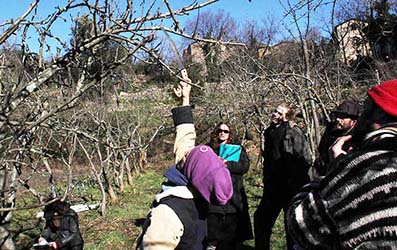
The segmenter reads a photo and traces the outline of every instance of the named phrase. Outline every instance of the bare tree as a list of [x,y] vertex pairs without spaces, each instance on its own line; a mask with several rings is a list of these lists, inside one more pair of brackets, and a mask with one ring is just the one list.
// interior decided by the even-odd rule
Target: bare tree
[[[164,62],[154,46],[158,30],[170,32],[180,36],[194,39],[193,35],[185,33],[179,26],[178,16],[182,16],[218,1],[210,0],[183,5],[175,8],[169,0],[145,2],[137,2],[130,0],[91,1],[69,0],[62,6],[57,6],[53,9],[48,9],[44,17],[40,15],[42,8],[40,1],[34,0],[20,16],[0,24],[4,31],[0,38],[2,48],[0,56],[0,149],[1,157],[0,164],[1,204],[0,213],[1,228],[0,242],[6,242],[2,248],[14,249],[8,227],[12,220],[12,211],[43,206],[54,199],[65,199],[73,195],[77,159],[85,157],[89,163],[86,171],[81,171],[94,178],[102,191],[102,213],[104,213],[106,198],[106,192],[111,193],[103,184],[111,185],[110,179],[119,176],[119,186],[123,171],[131,171],[128,159],[133,160],[133,154],[146,148],[158,131],[158,129],[138,136],[130,131],[123,135],[123,128],[111,119],[107,119],[103,114],[89,111],[106,107],[108,92],[112,92],[112,86],[122,79],[131,79],[134,86],[134,77],[131,73],[132,62],[140,59],[151,58],[164,68],[175,74],[174,70]],[[74,24],[72,40],[66,40],[56,27],[59,22]],[[33,198],[30,203],[20,202],[20,191],[27,189]],[[50,191],[37,184],[42,178],[42,172],[49,176]],[[58,164],[66,167],[66,176],[57,176],[55,169]],[[65,187],[61,196],[59,186],[61,182]],[[32,41],[38,41],[38,49],[33,48]],[[125,126],[131,128],[136,121],[131,121]],[[87,103],[92,103],[92,109],[87,109]]]
[[[369,74],[365,80],[360,80],[351,67],[338,60],[337,55],[337,48],[330,38],[324,37],[314,18],[314,13],[327,2],[321,1],[304,1],[294,4],[290,1],[282,1],[286,15],[282,21],[285,25],[277,30],[286,34],[283,40],[264,42],[265,52],[251,51],[249,47],[232,50],[231,56],[221,64],[221,68],[223,79],[222,84],[216,83],[211,90],[212,83],[208,83],[208,94],[201,97],[200,104],[205,103],[204,113],[208,116],[218,117],[222,116],[253,127],[258,132],[260,139],[269,121],[268,116],[274,106],[281,101],[285,101],[296,107],[301,118],[297,121],[303,126],[311,144],[312,153],[314,154],[321,134],[321,122],[325,119],[329,119],[328,112],[344,98],[351,98],[362,99],[368,84],[374,83],[375,74]],[[256,30],[263,31],[262,36],[256,35],[255,37],[275,38],[274,29],[258,26]],[[247,34],[255,34],[254,26],[250,24],[246,26]]]
[[202,13],[197,14],[197,16],[191,19],[186,23],[185,28],[186,32],[194,37],[210,38],[218,40],[227,41],[236,41],[237,33],[237,23],[233,17],[228,13],[222,10],[219,10],[215,13],[211,11],[206,11]]

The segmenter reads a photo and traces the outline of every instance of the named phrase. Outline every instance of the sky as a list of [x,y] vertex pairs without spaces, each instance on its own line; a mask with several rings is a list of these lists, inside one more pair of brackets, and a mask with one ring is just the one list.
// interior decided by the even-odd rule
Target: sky
[[[279,0],[221,0],[200,10],[201,12],[209,10],[214,11],[223,10],[231,14],[237,21],[254,20],[259,22],[269,16],[272,16],[282,24],[287,19],[283,18],[283,9],[280,4]],[[0,0],[0,23],[12,18],[15,19],[25,12],[33,0]],[[57,5],[62,6],[68,1],[66,0],[40,0],[39,5],[38,16],[45,17],[54,10]],[[71,17],[64,17],[68,19],[64,22],[60,21],[54,24],[54,33],[61,37],[66,41],[70,40]],[[30,45],[31,50],[34,51],[38,47],[37,38],[35,38],[35,30],[31,28],[29,35],[31,36]],[[178,5],[189,3],[195,0],[168,0],[173,7],[178,8]],[[182,24],[191,16],[180,19]],[[141,1],[134,0],[134,5]],[[193,16],[197,14],[197,11],[193,12]],[[150,2],[154,0],[146,0],[146,2]],[[201,0],[198,2],[202,2],[205,0]],[[17,35],[14,39],[18,39]],[[285,2],[287,0],[280,0]],[[1,26],[0,29],[4,29]]]
[[247,0],[224,0],[216,3],[210,6],[209,5],[209,9],[216,9],[214,10],[222,9],[230,13],[234,17],[239,20],[246,20],[248,19],[259,20],[272,13],[278,16],[282,16],[282,11],[280,6],[278,0],[253,0],[250,2]]
[[[223,9],[232,13],[235,17],[244,18],[242,19],[253,17],[257,18],[261,18],[265,12],[280,12],[279,4],[279,0],[252,0],[250,3],[249,0],[221,0],[205,8],[208,9]],[[9,0],[0,0],[0,8],[1,20],[7,19],[13,17],[14,18],[25,11],[29,5],[33,0],[14,0],[11,5]],[[41,0],[39,4],[43,6],[43,9],[51,10],[57,5],[61,5],[67,1],[64,0]],[[190,1],[182,0],[178,1],[187,3]],[[170,1],[171,3],[174,1]]]

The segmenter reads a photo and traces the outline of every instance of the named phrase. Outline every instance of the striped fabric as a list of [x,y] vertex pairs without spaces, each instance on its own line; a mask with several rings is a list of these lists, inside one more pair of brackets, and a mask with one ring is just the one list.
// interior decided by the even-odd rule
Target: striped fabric
[[348,155],[337,159],[331,163],[331,172],[313,189],[307,190],[294,200],[289,210],[287,224],[290,232],[300,249],[342,249],[397,249],[397,137],[396,126],[390,128],[386,128],[376,133],[376,140],[372,137],[368,138],[366,144],[359,150]]

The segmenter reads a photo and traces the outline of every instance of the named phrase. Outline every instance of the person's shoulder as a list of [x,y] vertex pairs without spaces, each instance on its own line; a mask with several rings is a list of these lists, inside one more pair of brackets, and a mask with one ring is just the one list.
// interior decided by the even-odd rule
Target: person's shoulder
[[236,142],[227,143],[230,145],[239,146],[243,152],[244,150],[245,152],[245,149],[243,145],[243,142],[241,141],[234,141]]
[[156,195],[155,200],[158,204],[159,203],[165,198],[168,197],[172,197],[182,199],[192,199],[194,198],[193,194],[189,188],[187,187],[189,186],[174,186]]
[[211,142],[209,142],[205,144],[207,146],[213,149],[213,150],[217,148],[217,145]]
[[64,214],[65,217],[69,216],[70,217],[76,217],[77,219],[78,215],[77,212],[71,208],[70,208],[66,210]]
[[240,141],[233,141],[229,143],[226,144],[233,145],[242,146],[242,142]]
[[269,126],[266,127],[265,131],[270,131],[274,129],[275,128],[275,124],[274,123],[270,123]]
[[303,134],[303,130],[297,123],[293,122],[289,122],[287,128],[287,133],[298,134]]

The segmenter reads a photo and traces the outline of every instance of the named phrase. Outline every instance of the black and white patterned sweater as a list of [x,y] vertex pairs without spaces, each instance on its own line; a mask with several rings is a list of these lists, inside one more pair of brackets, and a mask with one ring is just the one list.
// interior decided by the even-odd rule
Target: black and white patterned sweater
[[371,249],[375,250],[386,249],[397,249],[397,124],[390,124],[367,135],[364,142],[359,149],[345,156],[339,157],[331,163],[329,174],[318,183],[312,183],[305,187],[300,194],[293,199],[287,217],[288,229],[297,244],[297,249],[327,249],[338,250],[353,249],[358,250]]

